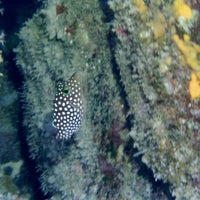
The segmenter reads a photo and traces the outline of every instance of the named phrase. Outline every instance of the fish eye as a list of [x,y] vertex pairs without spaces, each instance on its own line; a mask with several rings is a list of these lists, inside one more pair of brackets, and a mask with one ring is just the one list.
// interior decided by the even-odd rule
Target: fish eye
[[70,89],[66,86],[64,86],[62,90],[63,94],[66,96],[70,94]]

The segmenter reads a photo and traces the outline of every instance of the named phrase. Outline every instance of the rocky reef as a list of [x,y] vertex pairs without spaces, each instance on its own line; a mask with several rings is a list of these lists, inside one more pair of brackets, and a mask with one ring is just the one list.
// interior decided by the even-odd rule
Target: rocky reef
[[[90,0],[49,0],[44,2],[31,19],[27,21],[19,33],[20,44],[15,49],[16,61],[25,81],[22,97],[24,104],[24,125],[31,158],[36,162],[37,168],[41,174],[40,180],[43,192],[47,194],[50,199],[158,199],[173,199],[161,190],[155,190],[152,182],[139,174],[142,162],[152,171],[155,181],[169,183],[171,194],[177,199],[200,199],[199,157],[200,127],[199,123],[200,117],[200,91],[199,83],[200,77],[200,40],[196,34],[199,29],[199,1],[165,0],[149,1],[127,0],[109,0],[107,5],[104,1]],[[75,94],[71,89],[70,80],[73,74],[79,74],[78,82],[81,93],[78,100],[81,104],[81,114],[77,117],[77,112],[65,113],[65,105],[70,105],[68,109],[78,109]],[[81,122],[80,128],[68,136],[56,137],[58,130],[62,131],[63,123],[67,128],[73,118]],[[68,82],[67,86],[58,87],[59,81]],[[62,108],[58,105],[56,97],[62,102]],[[56,124],[51,122],[55,119],[53,109],[56,114]],[[57,91],[61,92],[56,96]]]
[[[129,137],[127,128],[124,126],[125,122],[125,118],[123,100],[120,96],[114,76],[110,50],[107,40],[109,28],[103,21],[104,17],[98,1],[73,1],[51,0],[44,3],[43,7],[29,20],[25,24],[19,33],[19,37],[21,41],[19,45],[15,50],[17,57],[17,63],[25,78],[23,97],[25,111],[24,122],[27,133],[27,140],[30,150],[30,156],[37,162],[37,167],[41,173],[40,179],[43,191],[49,195],[53,199],[132,199],[133,196],[138,199],[151,199],[152,193],[149,181],[138,175],[139,165],[131,162],[124,152],[124,148]],[[83,93],[81,99],[84,106],[81,126],[77,132],[68,140],[56,139],[57,127],[53,127],[53,113],[52,109],[57,112],[57,102],[54,101],[57,89],[57,83],[60,81],[68,81],[74,73],[78,73],[80,86]],[[61,90],[70,100],[70,88],[63,87]],[[62,119],[56,118],[61,124],[65,116],[65,112]],[[72,105],[71,99],[68,105]],[[71,120],[71,116],[66,118]]]
[[199,97],[199,78],[200,62],[199,58],[200,54],[199,38],[195,36],[194,30],[199,30],[199,3],[190,1],[139,1],[135,0],[131,1],[127,0],[122,1],[112,0],[109,4],[114,13],[113,31],[116,35],[115,56],[126,95],[126,100],[129,106],[128,115],[131,125],[130,135],[134,140],[134,147],[137,147],[142,156],[142,161],[153,170],[155,179],[170,182],[172,194],[178,199],[200,199],[199,176],[200,162],[199,148],[200,130],[199,119],[200,121],[199,108],[200,104]]

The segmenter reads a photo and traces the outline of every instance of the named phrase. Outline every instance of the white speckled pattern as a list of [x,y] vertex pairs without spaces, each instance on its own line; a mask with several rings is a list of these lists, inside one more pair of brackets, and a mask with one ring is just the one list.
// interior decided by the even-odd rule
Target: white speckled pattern
[[58,133],[56,137],[56,138],[65,139],[69,139],[72,135],[74,133],[78,130],[80,126],[83,113],[83,103],[81,97],[81,89],[80,84],[75,78],[75,76],[72,76],[69,81],[65,82],[59,82],[58,85],[58,90],[56,94],[53,109],[53,126],[58,129]]

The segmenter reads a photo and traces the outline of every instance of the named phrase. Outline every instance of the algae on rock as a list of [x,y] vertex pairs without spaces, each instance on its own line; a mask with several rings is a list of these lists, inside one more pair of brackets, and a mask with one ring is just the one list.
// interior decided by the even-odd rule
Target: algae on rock
[[[136,163],[131,163],[124,153],[125,141],[122,140],[120,134],[127,135],[128,131],[124,127],[125,121],[125,117],[121,100],[115,80],[113,76],[110,51],[107,42],[108,29],[102,21],[103,15],[97,0],[81,0],[75,1],[71,0],[67,1],[61,0],[49,0],[44,3],[43,8],[39,9],[32,19],[27,21],[19,34],[21,41],[19,45],[15,50],[17,57],[17,63],[22,71],[25,79],[23,96],[25,107],[24,125],[27,132],[27,141],[30,148],[30,155],[36,161],[38,169],[41,171],[41,183],[43,191],[51,195],[51,199],[132,199],[133,195],[136,199],[151,199],[151,186],[148,181],[137,175],[138,167]],[[56,89],[56,82],[60,80],[67,81],[75,71],[80,73],[82,77],[85,109],[81,127],[72,139],[68,141],[60,141],[55,138],[56,131],[52,124],[52,113],[53,101]]]
[[[164,1],[110,0],[109,4],[114,13],[113,31],[116,35],[115,57],[118,65],[122,84],[124,85],[124,90],[129,107],[128,116],[135,116],[129,117],[131,126],[130,136],[134,139],[134,145],[143,154],[142,161],[148,165],[153,171],[155,179],[162,180],[171,183],[172,194],[178,199],[200,199],[200,178],[199,174],[200,166],[199,141],[200,123],[199,107],[200,103],[200,99],[191,99],[188,87],[192,68],[188,68],[188,62],[183,57],[183,53],[177,47],[177,43],[173,40],[173,36],[178,34],[183,35],[187,33],[180,29],[178,18],[174,13],[176,9],[183,9],[173,7],[176,0],[171,3]],[[187,3],[180,1],[188,11],[193,12],[191,1],[184,1]],[[189,59],[199,59],[195,56]],[[200,64],[199,60],[194,61]],[[197,51],[195,55],[199,55]]]

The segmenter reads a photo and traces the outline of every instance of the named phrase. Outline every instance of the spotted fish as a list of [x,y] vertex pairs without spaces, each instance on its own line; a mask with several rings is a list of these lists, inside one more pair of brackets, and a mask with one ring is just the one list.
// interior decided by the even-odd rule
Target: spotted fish
[[53,108],[53,121],[52,123],[54,127],[58,129],[58,132],[56,138],[63,139],[68,139],[76,132],[77,132],[80,126],[83,115],[83,104],[81,87],[80,83],[76,74],[74,74],[67,82],[63,81],[58,83],[56,96],[55,97]]

